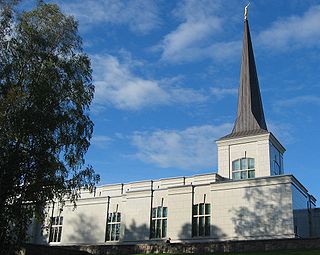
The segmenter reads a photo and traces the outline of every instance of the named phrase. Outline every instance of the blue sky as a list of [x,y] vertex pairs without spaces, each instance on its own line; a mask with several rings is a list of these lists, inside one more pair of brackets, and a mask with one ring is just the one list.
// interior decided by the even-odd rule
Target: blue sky
[[[74,15],[79,22],[85,51],[89,54],[92,60],[94,82],[96,87],[95,97],[91,110],[91,116],[95,124],[94,135],[86,160],[101,176],[101,184],[190,175],[217,171],[217,154],[215,140],[231,131],[236,116],[243,29],[243,9],[248,1],[236,0],[180,1],[170,0],[134,0],[130,1],[112,0],[83,0],[79,1],[56,1],[66,14]],[[320,198],[319,181],[320,73],[320,1],[302,0],[256,0],[251,2],[249,13],[249,21],[264,108],[268,127],[287,149],[285,156],[285,172],[294,174],[316,197]]]

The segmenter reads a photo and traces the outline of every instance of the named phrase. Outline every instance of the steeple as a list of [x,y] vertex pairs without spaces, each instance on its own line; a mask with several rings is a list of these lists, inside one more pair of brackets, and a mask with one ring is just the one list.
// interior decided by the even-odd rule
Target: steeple
[[221,139],[252,135],[266,133],[268,133],[267,126],[265,120],[261,98],[254,56],[248,22],[247,16],[248,14],[247,7],[246,9],[244,21],[244,31],[243,40],[242,59],[240,77],[240,85],[238,95],[238,111],[236,120],[232,132],[228,135]]
[[238,96],[238,108],[237,117],[232,132],[228,135],[223,137],[216,141],[218,149],[218,174],[223,177],[234,180],[247,179],[266,176],[279,175],[283,174],[284,170],[283,165],[283,155],[285,149],[271,132],[268,131],[264,115],[256,69],[248,22],[248,5],[246,5],[244,15],[244,28],[242,57],[240,77],[240,84]]

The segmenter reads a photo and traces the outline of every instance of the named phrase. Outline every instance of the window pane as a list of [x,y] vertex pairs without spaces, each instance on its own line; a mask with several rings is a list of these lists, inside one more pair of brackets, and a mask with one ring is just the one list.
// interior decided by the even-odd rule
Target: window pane
[[63,225],[63,217],[60,217],[60,221],[59,225]]
[[204,203],[200,203],[199,206],[199,215],[204,215]]
[[241,165],[240,166],[241,170],[247,169],[247,158],[242,158],[241,161]]
[[167,217],[167,207],[163,207],[163,217]]
[[112,213],[112,222],[116,222],[116,213]]
[[59,227],[58,229],[58,233],[57,242],[60,242],[61,241],[62,227]]
[[120,234],[120,224],[115,224],[116,228],[116,233],[115,240],[119,240]]
[[110,236],[111,232],[111,226],[109,223],[107,226],[106,234],[107,232],[106,240],[109,241],[111,240],[111,234]]
[[248,170],[248,176],[249,174],[248,178],[254,178],[255,176],[255,171],[254,170],[250,170],[249,172]]
[[240,179],[240,172],[234,172],[233,175],[233,179],[237,180]]
[[166,237],[167,229],[167,221],[165,218],[162,222],[162,237]]
[[211,205],[207,203],[205,205],[205,214],[210,214],[211,212]]
[[57,233],[58,235],[57,231],[58,232],[56,227],[52,228],[54,229],[54,233],[53,240],[55,243],[57,239]]
[[206,216],[208,217],[205,217],[205,236],[210,236],[210,216]]
[[117,222],[121,222],[121,213],[117,213]]
[[193,205],[193,215],[198,215],[198,205]]
[[199,217],[199,236],[203,236],[204,234],[204,217]]
[[111,224],[111,239],[112,241],[115,240],[115,224]]
[[247,171],[241,171],[241,179],[247,179]]
[[249,160],[249,164],[248,168],[250,169],[254,169],[255,165],[254,167],[254,159],[252,158],[247,159]]
[[156,210],[158,209],[154,208],[152,210],[152,218],[156,218]]
[[158,219],[160,217],[162,217],[162,207],[158,207],[157,210],[157,215]]
[[53,232],[54,232],[52,227],[51,226],[49,238],[49,242],[52,242],[53,240]]
[[156,220],[152,220],[151,229],[151,233],[150,234],[151,238],[155,238],[155,234]]
[[108,215],[108,222],[111,222],[112,216],[112,214],[110,212]]
[[161,220],[159,219],[157,220],[156,221],[156,238],[160,238],[161,236]]
[[193,217],[192,222],[192,236],[198,236],[197,232],[198,228],[197,220],[198,218],[197,217]]
[[235,171],[240,170],[240,160],[235,160],[234,162],[233,160],[232,166],[232,170]]

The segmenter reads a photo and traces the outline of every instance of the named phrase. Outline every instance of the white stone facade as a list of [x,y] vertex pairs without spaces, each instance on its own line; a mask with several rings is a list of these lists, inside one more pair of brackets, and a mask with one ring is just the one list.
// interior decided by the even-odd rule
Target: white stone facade
[[[48,207],[49,216],[63,216],[63,221],[60,242],[50,242],[51,245],[135,243],[148,242],[163,242],[170,237],[173,242],[183,242],[225,240],[235,240],[281,238],[307,237],[312,236],[312,227],[309,221],[308,204],[314,208],[315,200],[299,182],[291,175],[272,176],[241,180],[232,180],[223,178],[217,174],[206,174],[187,177],[181,177],[114,185],[99,186],[94,193],[83,192],[75,210],[72,205],[66,205],[61,213],[57,205]],[[192,226],[193,212],[193,205],[202,204],[210,204],[211,208],[208,216],[210,226],[209,235],[193,236]],[[166,226],[166,234],[160,238],[151,238],[151,232],[152,208],[162,207],[167,207]],[[107,228],[107,218],[108,213],[121,213],[119,240],[113,241],[108,241],[106,236]],[[47,242],[50,234],[44,231],[42,236],[37,237],[36,243]]]
[[[261,177],[266,176],[283,174],[283,154],[285,151],[285,149],[271,133],[266,134],[221,140],[217,141],[218,149],[218,173],[222,176],[226,178],[232,179],[232,162],[237,159],[242,158],[251,158],[255,159],[255,177]],[[280,170],[275,173],[274,168],[275,161],[279,164]]]

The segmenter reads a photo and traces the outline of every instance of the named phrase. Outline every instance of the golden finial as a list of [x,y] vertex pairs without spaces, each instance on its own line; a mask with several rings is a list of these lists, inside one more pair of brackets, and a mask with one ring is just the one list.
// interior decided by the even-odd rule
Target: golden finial
[[244,20],[247,20],[248,18],[248,8],[250,4],[250,2],[245,6],[244,15]]

